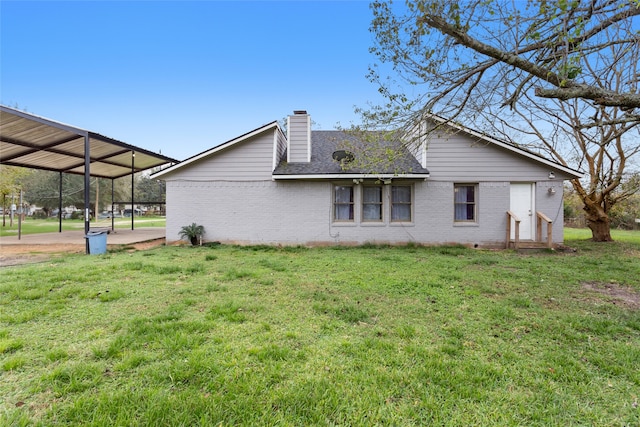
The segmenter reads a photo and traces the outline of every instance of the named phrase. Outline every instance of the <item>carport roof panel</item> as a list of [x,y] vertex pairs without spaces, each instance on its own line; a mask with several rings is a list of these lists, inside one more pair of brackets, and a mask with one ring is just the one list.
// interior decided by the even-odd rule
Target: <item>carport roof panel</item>
[[117,178],[131,174],[132,170],[138,172],[170,163],[178,163],[175,159],[148,151],[102,135],[0,105],[0,164],[10,165],[78,174],[84,174],[85,164],[85,137],[89,138],[90,164],[90,175],[108,178]]

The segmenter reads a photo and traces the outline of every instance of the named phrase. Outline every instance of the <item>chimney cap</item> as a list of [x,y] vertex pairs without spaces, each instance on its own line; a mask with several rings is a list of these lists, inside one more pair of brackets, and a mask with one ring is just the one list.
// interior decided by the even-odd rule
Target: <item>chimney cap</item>
[[294,115],[303,115],[307,114],[307,111],[305,110],[294,110]]

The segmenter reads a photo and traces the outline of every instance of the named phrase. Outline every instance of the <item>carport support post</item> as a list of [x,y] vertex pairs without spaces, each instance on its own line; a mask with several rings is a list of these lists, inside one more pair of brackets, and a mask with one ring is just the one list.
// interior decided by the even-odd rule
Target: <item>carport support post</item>
[[[84,152],[85,156],[84,175],[84,224],[85,236],[89,234],[90,228],[90,139],[88,133],[84,135]],[[85,238],[86,246],[86,254],[90,254],[89,246],[89,242],[88,238]]]
[[114,180],[112,177],[111,182],[111,213],[112,231],[116,230],[115,229],[115,222],[114,203]]
[[58,211],[59,229],[59,233],[63,232],[62,231],[62,214],[63,202],[62,198],[63,186],[63,177],[62,172],[59,172],[59,206]]
[[132,205],[131,214],[131,230],[134,230],[134,225],[135,209],[134,202],[135,198],[134,196],[134,192],[135,158],[135,151],[132,151],[131,172],[131,207]]

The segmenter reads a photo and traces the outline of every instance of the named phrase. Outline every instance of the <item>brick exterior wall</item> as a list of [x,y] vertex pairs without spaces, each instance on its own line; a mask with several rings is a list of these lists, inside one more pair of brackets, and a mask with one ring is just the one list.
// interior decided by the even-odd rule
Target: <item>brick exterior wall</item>
[[[382,223],[364,223],[359,218],[359,189],[355,186],[356,218],[353,223],[332,223],[333,183],[296,181],[291,182],[259,181],[227,182],[219,181],[201,182],[167,181],[167,242],[179,241],[178,233],[181,227],[194,222],[205,226],[205,241],[245,244],[339,244],[388,243],[395,244],[413,242],[424,244],[438,244],[455,243],[484,246],[500,246],[504,244],[506,225],[506,212],[509,208],[509,182],[482,182],[478,184],[478,222],[473,224],[454,224],[453,182],[413,182],[413,221],[409,223],[394,223],[389,220],[388,210]],[[536,186],[537,209],[554,220],[554,242],[562,242],[562,182],[542,182]],[[556,194],[550,195],[547,190],[551,186],[556,187]],[[383,207],[388,208],[388,198]]]

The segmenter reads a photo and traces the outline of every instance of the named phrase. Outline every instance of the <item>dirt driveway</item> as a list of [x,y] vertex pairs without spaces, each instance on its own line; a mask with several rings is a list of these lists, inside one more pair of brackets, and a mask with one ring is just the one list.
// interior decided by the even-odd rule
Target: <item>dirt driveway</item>
[[[85,244],[77,244],[62,243],[58,244],[50,244],[0,245],[0,267],[12,266],[33,263],[44,262],[56,257],[72,253],[85,253]],[[131,250],[143,250],[159,246],[165,243],[165,238],[143,242],[128,244],[125,247]],[[108,248],[118,247],[123,245],[108,245]]]

